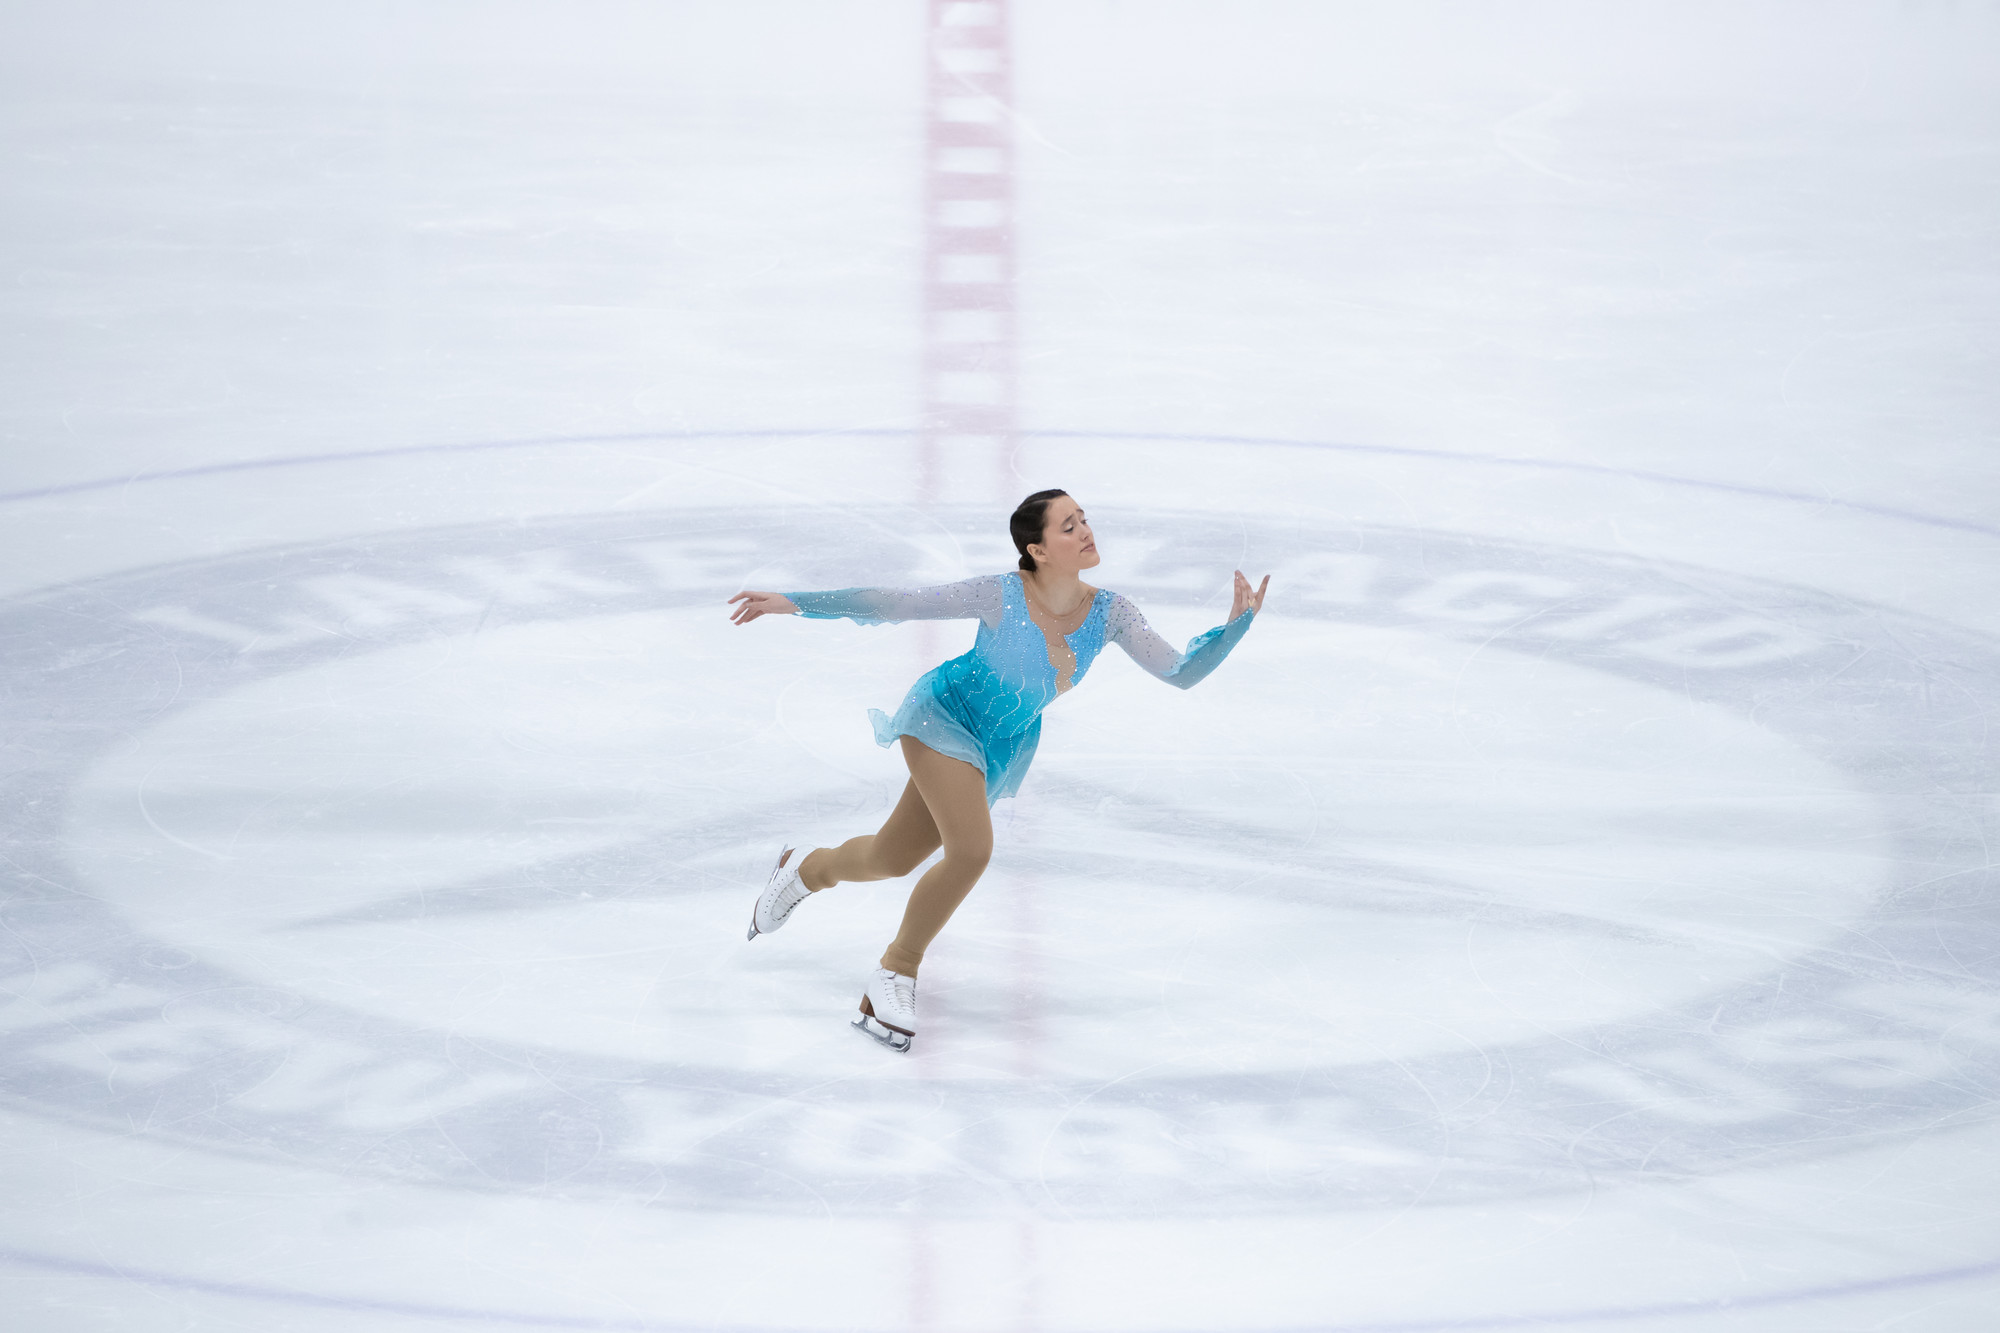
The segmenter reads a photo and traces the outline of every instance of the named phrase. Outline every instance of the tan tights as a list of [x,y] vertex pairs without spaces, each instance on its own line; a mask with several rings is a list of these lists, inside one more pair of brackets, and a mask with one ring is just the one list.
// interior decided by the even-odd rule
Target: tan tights
[[854,837],[836,847],[813,850],[800,865],[801,880],[814,891],[842,882],[871,881],[905,876],[942,845],[944,857],[920,878],[910,896],[898,935],[881,958],[881,965],[904,975],[916,976],[926,950],[979,879],[991,857],[993,838],[983,772],[966,762],[946,757],[905,735],[899,742],[912,776],[896,806],[877,833]]

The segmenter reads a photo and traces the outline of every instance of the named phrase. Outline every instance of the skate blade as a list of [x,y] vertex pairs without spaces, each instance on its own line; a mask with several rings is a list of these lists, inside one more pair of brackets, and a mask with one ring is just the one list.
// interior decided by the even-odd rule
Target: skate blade
[[899,1053],[906,1053],[910,1050],[913,1039],[911,1035],[888,1028],[870,1015],[864,1015],[854,1021],[851,1025],[879,1043]]

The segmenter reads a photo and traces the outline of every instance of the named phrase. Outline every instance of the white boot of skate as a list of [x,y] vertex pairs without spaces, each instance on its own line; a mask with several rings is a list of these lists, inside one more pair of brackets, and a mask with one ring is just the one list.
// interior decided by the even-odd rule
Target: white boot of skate
[[810,849],[786,848],[780,855],[767,884],[756,903],[746,939],[753,940],[760,934],[775,932],[784,924],[798,904],[812,892],[800,879],[799,870]]
[[916,1028],[916,979],[879,967],[870,977],[860,1005],[861,1017],[852,1024],[869,1036],[898,1052],[907,1052],[912,1045]]

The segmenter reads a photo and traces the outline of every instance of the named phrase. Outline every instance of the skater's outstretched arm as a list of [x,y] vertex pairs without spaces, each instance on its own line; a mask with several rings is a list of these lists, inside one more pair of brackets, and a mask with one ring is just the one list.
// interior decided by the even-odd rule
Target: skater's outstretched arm
[[1004,601],[1001,575],[987,575],[954,583],[920,588],[863,587],[825,591],[781,593],[744,591],[729,600],[739,604],[732,614],[733,623],[744,624],[766,614],[800,614],[810,618],[848,618],[863,624],[882,624],[902,621],[977,618],[997,627]]
[[1246,632],[1261,606],[1269,580],[1267,575],[1254,592],[1240,570],[1235,574],[1235,594],[1230,621],[1192,639],[1185,652],[1178,652],[1150,626],[1136,607],[1125,597],[1115,594],[1107,617],[1108,636],[1150,675],[1183,689],[1191,688],[1216,668]]

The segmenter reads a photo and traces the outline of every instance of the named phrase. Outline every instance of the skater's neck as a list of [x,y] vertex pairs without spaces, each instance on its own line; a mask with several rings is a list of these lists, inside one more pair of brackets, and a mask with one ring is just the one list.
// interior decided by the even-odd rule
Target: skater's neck
[[1082,583],[1077,571],[1056,569],[1045,566],[1037,569],[1020,571],[1020,577],[1031,598],[1046,612],[1057,617],[1066,617],[1072,614],[1085,599],[1092,595],[1092,590]]

